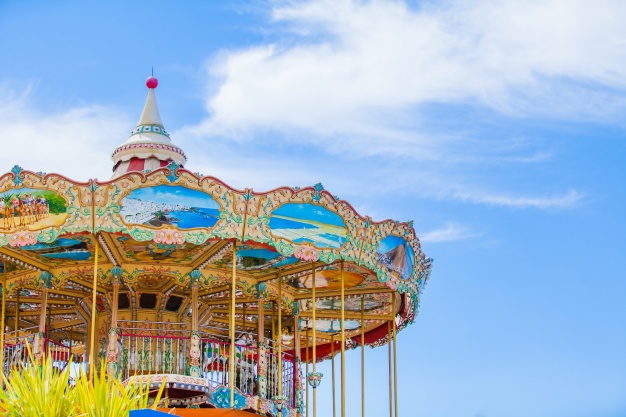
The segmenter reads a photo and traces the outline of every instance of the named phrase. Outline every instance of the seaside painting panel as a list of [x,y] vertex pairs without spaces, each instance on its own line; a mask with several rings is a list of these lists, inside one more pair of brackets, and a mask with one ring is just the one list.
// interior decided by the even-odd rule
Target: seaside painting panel
[[309,203],[288,203],[283,205],[273,212],[270,217],[269,227],[273,235],[277,237],[286,239],[296,244],[309,243],[319,248],[339,248],[346,242],[347,228],[340,216],[332,212],[321,206]]
[[408,279],[411,275],[413,271],[414,259],[414,251],[406,240],[398,236],[390,235],[381,240],[377,250],[377,261],[391,271],[398,273],[402,279]]
[[[259,245],[247,244],[239,247],[237,251],[237,269],[252,272],[262,272],[269,268],[277,268],[298,262],[298,259],[292,256],[287,256],[277,253],[273,248]],[[227,266],[233,266],[230,261]]]
[[158,185],[134,190],[122,199],[120,216],[128,224],[140,224],[154,227],[173,226],[180,229],[209,228],[214,226],[219,218],[219,205],[211,196],[201,191],[189,189],[181,186]]
[[92,239],[88,236],[80,235],[71,237],[62,237],[50,243],[39,242],[35,244],[22,247],[21,250],[26,251],[46,260],[67,261],[87,261],[93,258],[94,245]]

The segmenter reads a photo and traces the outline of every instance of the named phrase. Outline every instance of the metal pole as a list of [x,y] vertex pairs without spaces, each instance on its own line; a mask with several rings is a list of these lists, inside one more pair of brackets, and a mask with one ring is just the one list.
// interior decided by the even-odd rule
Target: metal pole
[[272,353],[275,353],[276,330],[275,316],[276,304],[275,300],[272,300],[272,314],[271,318],[272,324],[272,333],[271,337],[273,342],[270,347]]
[[93,378],[94,366],[95,333],[96,323],[97,320],[96,313],[97,281],[98,271],[98,256],[99,244],[97,236],[95,236],[95,247],[94,264],[93,287],[92,296],[91,319],[91,339],[89,363],[89,377],[90,381]]
[[6,282],[7,264],[6,259],[3,259],[3,268],[2,291],[2,315],[0,325],[0,365],[4,371],[4,358],[5,336],[5,326],[6,304]]
[[[282,390],[282,305],[282,278],[279,273],[278,282],[278,345],[278,395],[282,396],[283,391]],[[278,416],[282,416],[282,410],[279,409]]]
[[235,315],[236,291],[236,241],[233,241],[232,266],[232,283],[231,290],[230,333],[230,346],[229,369],[230,400],[230,408],[234,408],[234,404],[235,366]]
[[336,417],[336,404],[335,383],[335,363],[334,356],[335,358],[334,340],[334,336],[335,335],[331,334],[331,363],[332,385],[332,401],[333,413],[333,417]]
[[365,357],[365,339],[364,341],[365,333],[364,306],[364,298],[362,295],[361,300],[361,393],[362,397],[361,401],[362,413],[362,417],[365,417],[365,381],[364,377]]
[[306,389],[305,387],[306,395],[306,417],[310,416],[309,415],[309,386],[308,381],[306,377],[309,372],[309,319],[307,319],[306,335],[306,339],[305,362],[305,381]]
[[395,294],[392,294],[393,298],[393,356],[394,378],[394,397],[395,417],[398,417],[398,397],[397,368],[397,324],[395,319],[396,313],[395,301],[396,299]]
[[[317,372],[316,371],[316,361],[317,357],[316,352],[316,293],[315,270],[315,263],[313,263],[312,278],[312,321],[313,343],[313,373]],[[313,417],[316,417],[316,390],[314,387],[313,392]]]
[[[391,345],[392,341],[391,322],[387,321],[388,327],[388,356],[389,390],[389,417],[393,417],[393,392],[392,357]],[[393,293],[392,296],[393,298]]]
[[345,334],[345,304],[344,300],[345,294],[344,267],[344,263],[342,260],[340,264],[341,278],[341,416],[345,417],[346,413],[345,402]]
[[20,315],[19,317],[20,309],[20,291],[18,288],[16,291],[17,295],[16,308],[16,316],[15,321],[16,319],[15,325],[16,337],[19,337],[19,325]]

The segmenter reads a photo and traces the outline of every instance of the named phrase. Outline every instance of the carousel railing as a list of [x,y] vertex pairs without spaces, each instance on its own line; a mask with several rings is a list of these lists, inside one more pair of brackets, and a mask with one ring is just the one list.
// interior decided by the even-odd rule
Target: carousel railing
[[9,372],[13,367],[17,367],[21,364],[26,364],[29,356],[29,348],[32,353],[35,334],[38,330],[38,326],[34,326],[30,328],[21,329],[18,331],[10,331],[5,333],[5,342],[3,354],[3,361],[2,368],[5,373]]
[[118,355],[117,360],[118,368],[123,379],[139,374],[155,374],[159,373],[180,374],[186,374],[190,363],[189,356],[190,337],[188,329],[189,325],[184,323],[152,322],[151,325],[167,327],[162,329],[141,327],[146,323],[134,321],[121,321],[121,333],[118,337]]
[[[296,396],[296,378],[295,374],[296,370],[295,361],[292,348],[284,345],[281,346],[282,366],[282,375],[279,376],[279,370],[278,343],[270,339],[264,339],[268,348],[266,352],[267,374],[267,399],[271,399],[280,395],[288,398],[288,403],[295,408]],[[279,378],[282,378],[281,384],[282,392],[279,394]]]
[[[21,365],[27,365],[29,360],[29,356],[34,354],[34,350],[35,334],[38,330],[38,326],[32,326],[34,327],[21,329],[18,331],[10,331],[5,334],[5,342],[2,369],[6,374],[12,369]],[[70,347],[46,338],[44,341],[44,355],[49,355],[53,360],[53,366],[61,370],[68,366],[71,358],[74,366],[71,372],[71,378],[75,379],[80,375],[80,368],[85,369],[85,363],[81,363],[81,358],[77,355],[73,354]]]
[[[177,329],[168,323],[170,327],[165,335],[163,330],[155,329],[145,329],[126,325],[118,337],[118,353],[117,362],[121,377],[125,379],[138,374],[153,374],[162,373],[188,375],[191,364],[190,352],[191,342],[187,325],[182,325]],[[201,375],[212,388],[230,386],[230,343],[223,333],[213,334],[217,329],[211,329],[203,325],[200,331],[200,361]],[[251,333],[238,332],[235,347],[234,380],[235,386],[243,394],[249,396],[258,395],[258,352]],[[287,346],[282,353],[282,395],[288,398],[291,405],[295,404],[295,369],[293,353]],[[272,348],[266,351],[268,389],[264,399],[271,399],[278,395],[278,351]]]

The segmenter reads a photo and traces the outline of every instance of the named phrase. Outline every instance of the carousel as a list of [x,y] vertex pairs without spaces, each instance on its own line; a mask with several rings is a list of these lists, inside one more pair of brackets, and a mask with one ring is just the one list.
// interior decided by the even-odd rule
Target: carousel
[[[113,174],[109,181],[76,182],[61,175],[26,170],[16,166],[0,177],[0,247],[2,287],[1,360],[4,373],[23,362],[30,348],[37,360],[52,354],[55,366],[83,367],[89,375],[103,365],[111,377],[165,386],[165,407],[237,409],[270,416],[316,416],[316,387],[325,382],[340,385],[339,414],[345,417],[345,350],[387,345],[389,354],[389,411],[397,416],[396,334],[415,319],[420,296],[429,276],[431,261],[423,253],[411,222],[375,221],[356,212],[351,205],[328,192],[321,184],[307,187],[282,187],[264,192],[233,188],[216,178],[185,170],[187,156],[171,139],[161,120],[155,97],[156,77],[147,79],[148,95],[140,120],[128,139],[112,152]],[[321,375],[316,365],[323,360],[333,360],[333,375]],[[340,371],[334,375],[334,360],[341,361]]]

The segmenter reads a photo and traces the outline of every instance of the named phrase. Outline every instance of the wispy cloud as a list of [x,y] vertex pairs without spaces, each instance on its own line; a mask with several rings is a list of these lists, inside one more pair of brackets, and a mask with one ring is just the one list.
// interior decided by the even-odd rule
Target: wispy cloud
[[414,143],[425,149],[435,145],[423,136],[441,139],[428,128],[429,121],[420,110],[425,104],[440,103],[482,105],[504,114],[562,117],[610,118],[626,107],[622,92],[626,86],[625,26],[619,17],[626,13],[626,2],[606,0],[594,2],[562,0],[530,1],[526,2],[452,1],[437,7],[430,3],[414,10],[403,2],[377,0],[366,2],[343,0],[277,2],[273,11],[275,35],[273,42],[237,51],[226,51],[208,66],[219,85],[206,102],[211,117],[195,128],[197,132],[226,132],[244,136],[254,128],[288,132],[299,130],[315,133],[315,139],[339,136],[351,147],[357,139],[362,145],[360,152],[373,148],[412,150]]
[[585,196],[575,190],[571,190],[565,194],[559,195],[541,197],[533,196],[514,196],[502,194],[482,193],[457,193],[453,196],[456,199],[469,202],[498,206],[518,208],[556,209],[568,208],[580,203]]
[[468,228],[457,223],[449,222],[444,227],[435,230],[422,232],[418,233],[421,242],[426,243],[437,243],[455,241],[463,240],[479,236],[479,234],[473,232]]
[[[427,198],[450,199],[474,204],[543,209],[572,207],[583,198],[579,191],[550,190],[549,183],[539,183],[534,193],[507,187],[507,193],[495,191],[504,188],[493,181],[522,166],[550,163],[556,151],[548,141],[520,137],[506,128],[524,118],[591,120],[618,123],[626,105],[624,94],[626,87],[626,27],[618,16],[626,15],[626,2],[602,0],[592,3],[580,0],[504,1],[495,3],[488,0],[431,2],[414,6],[402,1],[313,0],[272,2],[271,25],[266,29],[266,41],[237,50],[223,50],[206,64],[212,84],[205,100],[208,116],[198,124],[181,129],[178,134],[191,140],[212,137],[228,138],[231,143],[246,144],[252,152],[267,146],[302,144],[353,166],[355,160],[363,160],[365,165],[404,172],[389,188],[416,184],[411,192]],[[486,166],[498,167],[498,175],[477,172]]]

